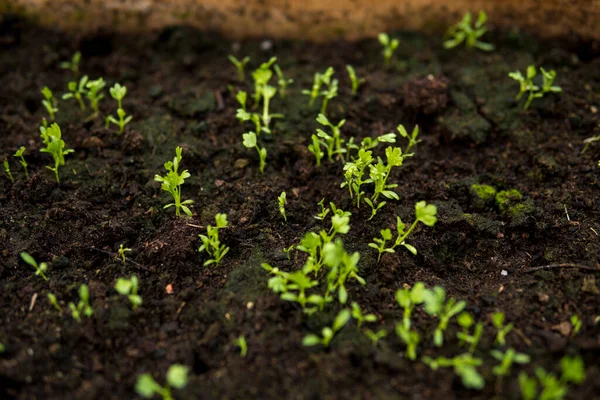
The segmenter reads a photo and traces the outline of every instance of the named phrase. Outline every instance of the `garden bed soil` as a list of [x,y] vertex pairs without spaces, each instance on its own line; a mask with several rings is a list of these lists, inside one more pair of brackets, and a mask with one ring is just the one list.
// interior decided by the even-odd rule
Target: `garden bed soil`
[[[191,368],[188,387],[173,393],[180,399],[453,398],[519,398],[517,371],[532,372],[538,365],[555,372],[564,354],[581,354],[587,367],[587,381],[569,389],[570,399],[600,398],[600,346],[598,272],[600,265],[600,145],[581,153],[583,139],[598,133],[600,97],[600,57],[598,44],[571,41],[541,42],[519,31],[490,34],[498,49],[491,53],[443,50],[440,38],[400,32],[400,46],[390,69],[383,70],[379,44],[373,40],[318,45],[294,41],[253,41],[234,43],[186,28],[173,28],[140,37],[105,33],[79,37],[43,30],[7,17],[0,27],[0,158],[8,157],[16,183],[0,178],[0,341],[7,349],[0,356],[0,397],[22,399],[133,399],[137,375],[150,371],[160,383],[169,365],[179,362]],[[315,219],[322,198],[352,212],[350,233],[343,237],[346,249],[360,252],[360,274],[368,284],[349,284],[349,298],[379,317],[369,328],[390,331],[375,348],[353,322],[341,331],[328,349],[302,347],[302,337],[329,325],[341,307],[336,303],[310,318],[295,304],[283,301],[267,288],[268,273],[261,268],[263,261],[292,272],[305,260],[300,253],[288,260],[282,249],[298,242],[305,233],[329,226]],[[319,169],[307,149],[318,109],[309,109],[301,88],[310,88],[314,73],[332,65],[340,82],[340,93],[327,108],[330,120],[347,119],[341,135],[360,139],[394,131],[400,122],[410,129],[418,123],[422,133],[413,157],[391,174],[401,200],[391,201],[369,222],[369,207],[355,208],[341,184],[343,165],[325,161]],[[467,300],[467,310],[485,323],[485,333],[476,354],[485,361],[480,371],[488,383],[482,391],[466,390],[451,369],[436,370],[404,358],[404,346],[393,330],[403,313],[393,298],[396,290],[419,281],[445,287],[451,297]],[[45,166],[50,164],[50,155],[40,152],[39,124],[44,114],[39,90],[47,84],[57,96],[64,92],[71,73],[57,66],[80,49],[82,73],[128,86],[123,108],[134,117],[122,136],[104,127],[103,118],[88,121],[75,102],[60,101],[57,117],[67,147],[76,150],[66,158],[59,185]],[[234,67],[226,60],[228,54],[250,55],[254,67],[274,55],[293,83],[286,98],[272,100],[272,110],[286,115],[275,123],[273,136],[261,135],[268,152],[265,174],[259,174],[257,153],[242,146],[241,136],[247,129],[234,117],[237,105],[229,87],[238,88]],[[414,218],[414,204],[423,199],[438,206],[438,223],[432,228],[420,225],[408,240],[420,251],[416,257],[404,250],[384,255],[378,264],[376,251],[367,245],[385,227],[395,228],[396,215],[410,223]],[[563,93],[536,100],[526,113],[514,98],[519,86],[507,73],[534,64],[556,70]],[[192,174],[182,187],[183,198],[194,200],[193,217],[176,217],[154,177],[173,156],[176,145],[184,148],[182,166]],[[507,345],[532,356],[531,365],[514,367],[511,376],[498,382],[492,373],[495,330],[490,315],[501,310],[515,326]],[[231,249],[219,266],[202,266],[207,256],[198,252],[201,234],[219,212],[228,214],[230,223],[220,237]],[[459,327],[451,322],[443,348],[434,347],[430,336],[436,321],[417,308],[412,321],[423,336],[418,355],[451,357],[465,352],[454,337]],[[81,283],[89,285],[94,315],[79,322],[54,310],[45,297],[53,292],[63,308],[76,298]],[[471,188],[474,182],[523,193],[518,207],[503,212],[492,202],[481,201]],[[117,278],[138,275],[143,305],[135,310],[113,288]],[[18,257],[23,250],[50,264],[47,283]],[[356,98],[351,95],[344,65],[351,63],[366,81]],[[13,152],[24,144],[31,177],[26,180]],[[569,318],[575,313],[584,320],[580,334],[569,338]],[[276,197],[287,191],[287,224],[280,217]],[[242,334],[248,341],[248,356],[243,359],[233,341]],[[115,114],[115,103],[106,92],[101,115]],[[120,244],[132,249],[125,264],[115,257]],[[242,87],[252,92],[249,78]]]

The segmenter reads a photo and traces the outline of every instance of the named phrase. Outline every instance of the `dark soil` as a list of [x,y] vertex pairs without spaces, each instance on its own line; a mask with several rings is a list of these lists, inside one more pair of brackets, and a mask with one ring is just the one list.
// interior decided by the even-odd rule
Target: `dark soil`
[[[518,32],[490,34],[498,49],[491,53],[442,50],[440,38],[404,33],[392,69],[384,71],[378,42],[316,44],[275,41],[270,50],[261,50],[261,41],[242,42],[238,55],[251,55],[252,67],[276,54],[284,73],[295,80],[286,99],[274,98],[271,110],[284,113],[266,144],[268,156],[265,174],[259,174],[256,153],[241,146],[244,127],[235,119],[236,101],[227,86],[236,87],[235,70],[226,57],[235,45],[218,37],[179,27],[139,37],[101,33],[91,37],[74,37],[29,26],[8,18],[0,26],[0,158],[8,157],[16,183],[0,178],[0,341],[7,349],[0,357],[0,397],[23,399],[132,399],[137,375],[150,371],[160,383],[171,363],[190,366],[190,384],[176,398],[280,399],[355,398],[519,398],[517,372],[541,366],[558,373],[558,361],[566,354],[581,354],[588,370],[585,384],[570,387],[569,398],[600,398],[600,346],[598,272],[600,257],[600,145],[581,154],[583,139],[598,133],[600,98],[600,56],[597,43],[543,42]],[[337,334],[329,349],[302,347],[302,337],[329,325],[341,306],[334,302],[324,312],[308,318],[296,304],[285,302],[267,288],[268,273],[259,267],[263,261],[291,272],[304,263],[301,254],[288,261],[282,249],[298,242],[305,233],[327,227],[314,218],[322,198],[352,212],[350,233],[343,238],[347,249],[361,252],[360,271],[367,285],[350,284],[349,297],[380,319],[367,327],[390,331],[375,349],[354,322]],[[309,109],[300,89],[310,87],[314,73],[333,65],[340,80],[340,95],[331,102],[327,114],[334,121],[347,118],[342,135],[361,139],[419,124],[423,135],[413,158],[391,175],[401,201],[389,202],[371,222],[369,207],[354,208],[344,188],[342,164],[326,162],[318,169],[306,146],[315,130],[317,109]],[[465,389],[450,369],[434,370],[404,358],[404,345],[393,331],[402,314],[394,298],[395,290],[418,281],[445,287],[450,296],[468,301],[467,309],[485,324],[485,333],[476,354],[485,361],[480,371],[488,383],[482,392]],[[128,86],[124,109],[135,117],[123,136],[104,128],[103,116],[116,111],[109,94],[101,103],[102,118],[87,123],[75,102],[60,101],[57,117],[67,148],[75,149],[62,169],[60,186],[46,168],[51,156],[41,152],[38,126],[45,115],[39,90],[47,84],[57,96],[65,92],[71,73],[57,67],[77,50],[83,52],[82,73]],[[404,250],[385,255],[380,262],[368,243],[385,227],[395,227],[396,215],[412,223],[415,203],[422,199],[437,205],[439,219],[434,228],[420,226],[408,240],[420,251],[416,257]],[[531,64],[556,69],[563,93],[535,101],[528,113],[514,100],[519,85],[506,74]],[[193,218],[176,218],[173,209],[163,210],[169,199],[154,180],[178,145],[183,147],[183,166],[193,174],[183,187],[183,198],[195,200]],[[531,365],[513,367],[511,377],[498,382],[491,369],[498,363],[489,355],[496,333],[489,316],[499,310],[515,325],[506,345],[531,355]],[[218,267],[205,267],[198,236],[220,211],[228,214],[230,225],[220,236],[231,249]],[[457,323],[451,322],[443,349],[434,348],[431,336],[436,321],[418,308],[412,320],[423,336],[418,356],[454,356],[464,352],[455,336]],[[498,190],[518,189],[524,196],[512,213],[478,200],[470,188],[473,183],[490,184]],[[53,309],[45,296],[53,292],[63,308],[78,299],[77,287],[88,283],[95,315],[79,323]],[[144,303],[136,311],[113,288],[117,278],[137,274]],[[23,250],[50,264],[46,283],[18,257]],[[367,81],[356,98],[351,96],[345,66],[349,62]],[[24,144],[31,177],[27,181],[13,153]],[[575,313],[584,320],[580,334],[568,337],[568,320]],[[284,189],[288,194],[287,223],[279,215],[276,198]],[[248,340],[248,356],[242,359],[233,341],[241,334]],[[115,257],[120,244],[132,249],[125,264]],[[249,77],[245,89],[252,91]]]

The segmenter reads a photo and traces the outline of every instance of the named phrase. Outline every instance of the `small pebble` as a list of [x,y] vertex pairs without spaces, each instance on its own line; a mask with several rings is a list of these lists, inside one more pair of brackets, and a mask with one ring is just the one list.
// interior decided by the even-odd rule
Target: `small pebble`
[[502,270],[501,273],[502,276],[507,276],[508,274],[509,273],[505,270]]

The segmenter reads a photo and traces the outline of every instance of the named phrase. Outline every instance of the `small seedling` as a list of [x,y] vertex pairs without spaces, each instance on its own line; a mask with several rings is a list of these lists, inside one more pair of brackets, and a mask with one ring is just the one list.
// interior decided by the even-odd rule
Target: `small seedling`
[[491,44],[483,42],[479,40],[487,31],[487,28],[484,26],[487,19],[487,14],[481,10],[473,28],[472,24],[472,15],[468,11],[460,22],[450,27],[444,37],[444,48],[449,49],[457,47],[464,42],[468,50],[475,48],[485,51],[492,51],[495,47]]
[[501,362],[500,364],[494,367],[492,371],[494,375],[501,377],[510,375],[510,370],[513,363],[522,364],[528,364],[531,359],[529,355],[522,353],[517,353],[514,349],[510,348],[504,353],[498,350],[492,350],[491,355],[497,360]]
[[7,159],[5,159],[3,163],[5,173],[11,182],[14,183],[15,181],[10,169],[10,166]]
[[68,83],[68,87],[69,93],[62,94],[62,99],[65,100],[73,98],[76,99],[81,109],[81,110],[85,110],[85,104],[83,101],[83,96],[87,96],[87,92],[86,85],[88,81],[88,76],[86,75],[81,78],[79,81],[80,82],[72,81]]
[[124,248],[123,244],[120,244],[118,251],[117,258],[121,258],[122,262],[125,263],[126,261],[126,253],[133,251],[129,248]]
[[72,316],[76,321],[80,322],[82,314],[88,318],[93,315],[93,310],[89,303],[89,290],[87,285],[82,284],[79,289],[79,293],[80,301],[76,304],[70,301],[68,304],[69,309],[71,310]]
[[313,154],[314,154],[316,161],[316,165],[318,168],[321,164],[321,160],[323,157],[325,153],[321,150],[321,143],[319,140],[317,135],[313,134],[311,137],[311,144],[308,145],[308,150]]
[[376,347],[380,339],[381,339],[386,336],[387,336],[387,331],[383,329],[380,330],[376,332],[370,329],[366,329],[364,332],[367,337],[371,340],[373,348],[374,347]]
[[230,62],[234,65],[237,71],[237,77],[239,82],[243,82],[245,79],[245,65],[250,61],[250,57],[246,56],[242,60],[238,60],[237,58],[232,55],[229,55],[228,58]]
[[198,251],[201,252],[206,251],[211,258],[204,263],[204,267],[214,263],[217,267],[221,260],[228,252],[230,248],[220,242],[219,235],[219,230],[228,226],[227,215],[223,213],[219,213],[215,215],[216,226],[207,225],[207,235],[199,235],[203,243]]
[[449,322],[452,317],[459,314],[466,306],[466,301],[457,301],[453,298],[451,298],[446,301],[446,290],[439,286],[435,286],[432,290],[426,290],[423,296],[424,308],[427,314],[432,315],[436,315],[439,319],[439,323],[434,332],[434,343],[437,347],[441,347],[443,345],[444,337],[444,333],[447,328]]
[[353,301],[351,305],[352,309],[351,314],[353,319],[354,318],[357,322],[357,326],[359,327],[365,322],[373,322],[377,321],[377,318],[375,314],[363,314],[361,309],[358,303],[354,302]]
[[418,138],[419,133],[419,129],[418,125],[415,126],[410,136],[402,124],[401,124],[397,126],[397,130],[402,137],[406,138],[410,141],[409,142],[404,152],[412,155],[412,153],[409,153],[412,147],[413,147],[422,141]]
[[325,347],[328,347],[335,334],[339,331],[348,323],[351,318],[351,313],[349,309],[344,309],[339,312],[334,321],[332,327],[326,327],[322,329],[322,336],[320,337],[314,334],[310,334],[304,337],[302,341],[302,344],[307,347],[319,345],[319,344]]
[[[481,338],[483,331],[483,323],[479,322],[476,325],[472,316],[467,312],[462,312],[457,318],[457,322],[463,329],[463,331],[457,333],[457,337],[460,341],[461,345],[465,343],[470,344],[469,352],[473,354]],[[475,323],[475,326],[473,335],[470,334],[470,329]]]
[[396,290],[395,297],[398,305],[404,309],[403,318],[402,324],[406,331],[410,330],[411,324],[410,317],[415,306],[419,304],[423,303],[423,298],[426,290],[425,286],[423,282],[416,282],[411,289],[406,288]]
[[181,201],[181,186],[191,175],[186,169],[180,173],[178,171],[179,165],[182,159],[182,148],[178,146],[176,149],[176,155],[172,161],[169,161],[164,164],[164,168],[168,171],[165,177],[156,174],[154,180],[161,183],[161,189],[171,194],[175,202],[168,204],[163,207],[165,209],[174,206],[176,210],[176,216],[180,216],[180,208],[189,216],[192,216],[192,212],[187,206],[193,204],[193,200],[189,200]]
[[110,115],[106,117],[105,121],[107,130],[111,122],[119,127],[118,135],[122,134],[126,125],[132,120],[132,115],[127,116],[126,113],[122,107],[122,101],[125,96],[127,92],[127,88],[124,86],[122,86],[117,82],[109,91],[112,97],[116,100],[118,104],[117,115],[118,121],[114,116]]
[[46,281],[48,281],[48,279],[45,274],[45,271],[46,273],[48,267],[47,263],[43,262],[39,264],[38,264],[32,256],[25,252],[21,252],[20,255],[23,261],[24,261],[35,269],[36,271],[35,275],[40,276]]
[[24,153],[26,149],[23,145],[12,155],[15,157],[19,158],[19,161],[23,168],[25,172],[26,178],[29,179],[29,176],[27,167],[28,165],[23,156]]
[[243,335],[241,335],[235,340],[234,344],[240,348],[240,357],[245,358],[247,354],[248,349],[247,345],[247,341]]
[[245,91],[241,91],[240,89],[236,95],[236,99],[240,105],[241,109],[246,113],[247,94]]
[[515,100],[520,100],[526,92],[529,95],[524,105],[524,110],[528,109],[532,101],[536,98],[542,98],[547,93],[558,93],[562,92],[561,87],[552,85],[556,77],[556,72],[553,70],[547,71],[542,68],[540,68],[543,78],[543,84],[541,88],[533,83],[533,79],[537,76],[537,71],[534,65],[527,66],[526,76],[523,76],[521,72],[517,71],[509,73],[509,77],[519,82],[520,86],[520,90]]
[[76,78],[79,74],[79,64],[81,60],[81,52],[77,51],[73,55],[70,61],[66,61],[59,63],[59,67],[63,69],[67,69],[71,71]]
[[483,378],[475,368],[483,364],[481,359],[473,357],[469,352],[450,359],[445,357],[438,357],[437,359],[433,359],[427,356],[423,358],[423,362],[433,370],[436,370],[441,367],[453,367],[455,374],[461,377],[462,382],[465,387],[480,390],[485,386],[485,382]]
[[514,325],[513,323],[509,323],[508,325],[504,325],[505,317],[504,313],[500,312],[497,312],[492,315],[492,319],[493,325],[498,329],[496,337],[495,342],[496,343],[504,347],[506,343],[506,337],[511,330],[513,329]]
[[94,111],[93,117],[96,117],[99,113],[99,101],[103,99],[104,95],[102,92],[106,85],[103,78],[99,78],[93,81],[88,81],[86,85],[87,90],[86,95],[90,103],[90,108]]
[[248,132],[243,134],[243,145],[247,148],[255,148],[258,153],[259,157],[259,169],[261,173],[264,173],[264,169],[266,165],[267,149],[265,148],[260,148],[257,143],[257,138],[256,133],[252,132]]
[[360,85],[365,82],[365,78],[358,78],[354,69],[352,65],[346,65],[346,67],[349,77],[351,81],[352,94],[353,96],[357,95]]
[[383,47],[384,65],[387,68],[390,64],[391,58],[399,45],[399,39],[391,39],[387,33],[380,33],[378,36],[378,40]]
[[255,113],[250,113],[246,111],[242,108],[241,108],[239,109],[238,109],[236,114],[236,118],[242,122],[249,121],[250,121],[255,124],[255,129],[257,136],[259,135],[262,130],[261,126],[261,118],[259,114]]
[[254,95],[254,101],[256,105],[259,103],[262,95],[262,87],[266,86],[274,74],[271,70],[272,65],[277,61],[277,57],[271,57],[268,61],[260,65],[252,74],[254,82],[254,86],[255,90]]
[[[584,382],[586,378],[585,368],[582,358],[578,356],[572,357],[566,356],[561,359],[560,364],[562,373],[560,379],[552,373],[545,371],[542,367],[535,368],[535,377],[529,377],[526,372],[522,371],[518,377],[521,394],[524,400],[534,400],[538,399],[545,400],[560,400],[566,397],[569,383],[580,384]],[[540,389],[538,391],[538,380]]]
[[166,376],[166,382],[165,386],[162,386],[155,381],[151,374],[147,373],[138,376],[135,388],[137,394],[144,398],[150,398],[156,395],[160,395],[163,400],[174,400],[170,389],[183,389],[188,383],[188,376],[189,370],[186,366],[179,364],[174,364],[169,367]]
[[280,96],[281,98],[285,98],[287,91],[287,86],[291,84],[295,81],[292,79],[286,79],[282,72],[280,68],[276,63],[273,67],[277,76]]
[[53,95],[52,91],[46,86],[40,91],[44,97],[42,103],[49,115],[50,120],[53,121],[55,120],[55,113],[58,112],[57,102]]
[[287,192],[283,191],[278,198],[278,203],[279,211],[282,216],[287,223],[287,218],[286,214],[285,205],[287,204],[286,193]]
[[64,156],[74,152],[73,148],[65,150],[65,143],[61,137],[62,134],[60,128],[57,123],[52,123],[49,128],[40,127],[41,137],[46,147],[39,150],[43,152],[51,154],[55,163],[55,167],[46,166],[46,168],[54,172],[57,183],[60,183],[58,171],[59,166],[64,166]]
[[416,350],[420,340],[420,336],[417,331],[407,328],[402,324],[396,324],[396,333],[403,341],[407,345],[406,356],[407,358],[414,361],[417,356]]
[[119,278],[115,285],[115,290],[120,294],[128,297],[129,301],[130,301],[134,310],[142,304],[142,298],[137,294],[139,281],[137,277],[134,275],[129,279],[123,278]]
[[570,320],[572,327],[571,337],[573,337],[577,335],[580,331],[582,327],[583,321],[581,320],[577,314],[573,314],[570,318]]
[[325,83],[328,87],[331,83],[331,79],[334,73],[333,67],[329,67],[324,73],[315,72],[313,83],[311,90],[302,90],[302,94],[310,96],[309,107],[313,106],[316,99],[322,94],[321,87]]
[[324,115],[326,111],[329,101],[336,97],[338,94],[338,86],[339,84],[337,79],[328,79],[331,78],[327,75],[324,75],[324,83],[328,89],[321,91],[320,95],[324,97],[323,98],[320,113]]
[[48,299],[51,305],[58,311],[61,316],[63,312],[62,307],[59,306],[56,296],[52,293],[48,293],[47,296]]
[[319,207],[320,205],[321,210],[315,217],[315,219],[322,220],[324,220],[327,215],[330,211],[330,209],[324,206],[324,204],[325,198],[321,199],[317,204]]
[[333,155],[340,155],[348,151],[343,146],[344,141],[341,137],[340,129],[345,124],[346,120],[342,119],[337,125],[330,122],[326,116],[321,112],[316,119],[317,122],[325,127],[331,128],[331,136],[321,129],[317,129],[317,136],[325,140],[322,142],[326,150],[329,161],[333,161]]
[[372,151],[367,151],[361,148],[358,152],[357,157],[354,161],[349,161],[345,163],[344,168],[345,173],[344,174],[345,181],[339,186],[343,188],[347,186],[349,190],[351,198],[356,198],[356,206],[360,207],[362,197],[365,193],[361,186],[364,184],[373,182],[369,179],[364,179],[365,170],[373,161]]

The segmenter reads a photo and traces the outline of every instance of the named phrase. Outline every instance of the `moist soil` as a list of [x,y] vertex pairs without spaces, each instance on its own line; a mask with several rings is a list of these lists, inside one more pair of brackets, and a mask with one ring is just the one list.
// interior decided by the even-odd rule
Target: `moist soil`
[[[389,69],[383,69],[379,43],[373,40],[320,45],[294,41],[247,41],[237,43],[182,27],[134,37],[100,32],[91,36],[75,36],[35,28],[17,19],[5,18],[0,27],[0,158],[8,158],[16,182],[0,178],[0,341],[6,348],[0,356],[0,397],[22,399],[133,399],[137,375],[148,371],[161,383],[170,364],[180,363],[190,367],[190,383],[173,394],[179,399],[464,398],[519,398],[517,375],[523,370],[531,374],[537,366],[559,373],[559,360],[565,355],[582,355],[588,372],[585,383],[569,387],[569,399],[600,399],[600,346],[598,272],[600,262],[600,146],[592,146],[582,155],[583,140],[598,133],[600,98],[600,56],[598,44],[569,39],[547,42],[518,31],[488,33],[497,50],[491,53],[443,50],[440,38],[398,32],[401,44]],[[360,273],[367,285],[348,284],[349,298],[378,319],[360,328],[353,322],[345,326],[327,349],[302,347],[302,338],[329,325],[342,306],[336,302],[310,317],[297,304],[283,301],[267,287],[268,273],[260,267],[265,261],[286,271],[299,270],[306,257],[293,251],[289,260],[282,249],[298,243],[305,233],[329,227],[329,221],[315,220],[321,198],[351,212],[351,231],[342,237],[347,250],[360,252]],[[334,122],[346,118],[341,136],[358,140],[394,131],[400,122],[410,130],[418,123],[422,135],[412,157],[390,175],[401,200],[389,202],[370,222],[368,206],[356,207],[343,187],[343,164],[325,160],[319,169],[307,147],[316,127],[317,106],[309,108],[301,89],[310,89],[314,73],[332,65],[340,82],[339,95],[328,105],[328,117]],[[410,362],[393,328],[403,315],[394,298],[396,290],[419,281],[444,287],[450,296],[467,301],[467,310],[486,326],[475,355],[484,361],[479,370],[487,382],[483,391],[467,390],[450,368],[433,371],[420,361]],[[128,86],[123,108],[134,117],[122,136],[104,126],[104,116],[116,112],[116,102],[105,92],[100,118],[92,119],[71,100],[60,100],[57,116],[67,147],[75,150],[60,170],[60,185],[44,166],[52,164],[50,154],[40,153],[41,89],[46,84],[60,98],[73,74],[57,66],[78,50],[82,52],[81,73]],[[285,99],[274,97],[271,110],[286,117],[274,123],[273,135],[261,134],[259,141],[268,149],[266,172],[259,174],[257,152],[242,146],[242,134],[253,127],[236,121],[236,89],[253,90],[250,77],[241,86],[226,55],[251,56],[250,70],[275,55],[284,73],[294,80]],[[422,199],[437,206],[439,219],[434,227],[419,226],[407,240],[419,250],[416,256],[403,249],[377,260],[377,252],[367,245],[384,228],[395,230],[396,216],[411,224],[414,218],[414,204]],[[535,100],[526,113],[515,99],[519,85],[506,75],[532,64],[556,70],[562,93]],[[184,148],[182,166],[192,174],[182,187],[182,198],[194,200],[192,217],[177,217],[153,176],[164,173],[163,163],[173,158],[176,145]],[[530,365],[512,367],[511,375],[499,381],[492,372],[495,331],[490,316],[500,310],[514,326],[506,345],[531,356]],[[431,343],[436,320],[417,307],[412,324],[422,335],[418,356],[456,356],[466,351],[455,337],[460,328],[451,321],[441,349]],[[231,249],[219,266],[202,266],[208,257],[198,251],[200,238],[217,213],[227,213],[230,224],[219,236]],[[67,311],[82,282],[89,286],[94,315],[77,323]],[[116,279],[136,274],[144,304],[136,310],[113,289]],[[517,189],[523,197],[503,207],[477,196],[472,184],[488,184],[498,191]],[[47,283],[18,257],[22,250],[49,264]],[[344,65],[351,63],[366,81],[356,96],[352,96]],[[24,144],[31,178],[26,179],[13,153]],[[389,331],[375,348],[363,333],[364,327]],[[287,224],[278,212],[277,195],[287,191]],[[583,321],[580,333],[571,336],[570,317],[576,313]],[[233,341],[244,334],[249,352],[243,359]],[[132,250],[124,263],[116,257],[120,243]],[[46,299],[51,291],[65,312],[61,316]],[[374,154],[384,157],[381,145]]]

